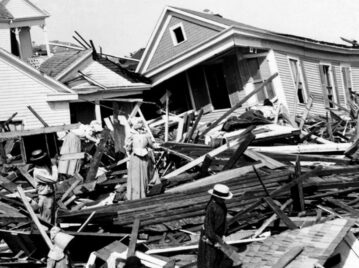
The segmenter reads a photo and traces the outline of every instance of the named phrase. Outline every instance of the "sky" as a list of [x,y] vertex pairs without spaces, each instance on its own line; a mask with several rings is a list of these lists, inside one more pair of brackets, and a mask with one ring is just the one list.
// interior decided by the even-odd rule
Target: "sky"
[[[140,48],[145,47],[165,6],[181,7],[199,11],[207,9],[220,14],[224,17],[257,27],[277,32],[302,36],[328,42],[343,43],[340,37],[359,40],[359,1],[354,0],[240,0],[99,0],[31,0],[35,4],[49,12],[51,16],[47,20],[47,27],[49,40],[57,40],[77,43],[72,37],[76,29],[86,40],[92,39],[96,47],[102,46],[103,53],[119,56],[126,56]],[[33,40],[38,44],[43,43],[43,35],[38,27],[33,27],[32,32]]]

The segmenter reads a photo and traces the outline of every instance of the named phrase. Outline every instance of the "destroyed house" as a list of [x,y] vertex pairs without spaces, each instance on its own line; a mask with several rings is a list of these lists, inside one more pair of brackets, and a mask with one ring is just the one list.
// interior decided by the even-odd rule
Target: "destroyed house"
[[319,41],[292,35],[277,33],[248,25],[224,18],[220,15],[206,12],[198,12],[186,9],[174,7],[166,7],[163,12],[152,34],[136,71],[151,79],[154,87],[151,93],[161,95],[166,90],[170,90],[172,101],[169,108],[173,111],[184,111],[190,109],[210,111],[231,108],[273,74],[278,73],[277,77],[249,100],[244,107],[263,103],[264,99],[277,100],[293,114],[300,114],[304,110],[311,96],[313,100],[312,114],[325,114],[327,108],[337,109],[338,105],[349,108],[350,90],[359,91],[359,49],[355,46],[349,46]]
[[110,60],[105,56],[97,53],[91,49],[85,50],[79,50],[57,53],[42,63],[39,68],[40,72],[50,76],[65,85],[77,95],[70,102],[71,123],[75,123],[79,122],[87,124],[95,119],[99,121],[106,117],[112,115],[112,101],[119,101],[120,108],[123,112],[130,111],[135,103],[127,98],[135,99],[141,99],[143,91],[148,91],[151,87],[147,79],[136,73],[132,72]]

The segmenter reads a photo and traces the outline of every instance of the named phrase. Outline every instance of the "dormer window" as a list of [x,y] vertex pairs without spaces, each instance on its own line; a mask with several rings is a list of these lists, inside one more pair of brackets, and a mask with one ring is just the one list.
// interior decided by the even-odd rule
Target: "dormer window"
[[173,43],[176,46],[186,41],[186,36],[182,22],[171,27],[170,30]]

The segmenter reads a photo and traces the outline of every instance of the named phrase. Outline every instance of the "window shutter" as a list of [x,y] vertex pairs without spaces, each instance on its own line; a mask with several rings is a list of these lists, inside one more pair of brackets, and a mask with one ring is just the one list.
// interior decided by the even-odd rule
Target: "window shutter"
[[322,87],[323,95],[324,97],[325,107],[330,107],[329,104],[329,102],[327,88],[326,88],[327,86],[324,73],[323,69],[323,65],[320,64],[318,65],[319,69],[320,76]]

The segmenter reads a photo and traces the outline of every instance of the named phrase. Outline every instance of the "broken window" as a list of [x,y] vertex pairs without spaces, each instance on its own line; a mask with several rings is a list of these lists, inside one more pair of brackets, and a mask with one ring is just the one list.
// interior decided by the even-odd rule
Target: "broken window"
[[[264,81],[265,81],[262,74],[264,73],[268,73],[269,75],[269,68],[266,63],[266,59],[264,57],[262,58],[251,58],[247,59],[248,68],[250,75],[253,80],[253,84],[256,90]],[[264,88],[257,93],[257,98],[258,102],[263,102],[266,98],[271,99],[275,97],[275,93],[272,86],[272,83],[268,83]]]
[[352,88],[351,70],[349,66],[343,66],[342,65],[341,70],[343,85],[344,89],[346,98],[346,102],[347,104],[350,100]]
[[299,60],[291,58],[290,57],[289,61],[295,88],[298,102],[303,104],[307,103],[307,93],[305,89],[305,86],[302,71],[301,66]]
[[333,76],[332,67],[331,65],[323,64],[322,64],[318,67],[320,67],[320,71],[322,83],[322,88],[323,86],[324,93],[327,97],[327,106],[331,108],[335,108],[334,102],[335,103],[339,104],[335,85],[334,84],[334,80]]
[[172,40],[175,46],[176,45],[177,45],[186,41],[186,37],[182,23],[180,23],[170,28]]

